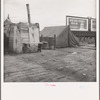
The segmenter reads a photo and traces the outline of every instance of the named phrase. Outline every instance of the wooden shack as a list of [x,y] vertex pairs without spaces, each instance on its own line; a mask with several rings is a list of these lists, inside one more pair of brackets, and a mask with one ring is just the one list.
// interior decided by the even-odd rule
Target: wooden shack
[[25,48],[25,52],[36,52],[38,49],[38,43],[40,42],[39,38],[40,40],[39,25],[38,23],[34,24],[30,24],[30,25],[27,23],[23,23],[21,22],[16,24],[11,22],[8,23],[8,20],[5,21],[9,24],[4,24],[4,31],[5,29],[4,34],[4,41],[5,39],[4,44],[5,45],[4,48],[5,46],[4,50],[8,52],[8,51],[18,53],[22,53]]

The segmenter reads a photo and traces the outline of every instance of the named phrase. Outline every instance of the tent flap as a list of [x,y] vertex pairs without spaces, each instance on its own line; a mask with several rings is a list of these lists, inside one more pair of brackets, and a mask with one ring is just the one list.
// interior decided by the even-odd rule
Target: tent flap
[[68,33],[68,37],[69,41],[68,39],[69,43],[69,47],[72,47],[79,46],[79,39],[71,32],[69,27],[68,26],[69,30]]

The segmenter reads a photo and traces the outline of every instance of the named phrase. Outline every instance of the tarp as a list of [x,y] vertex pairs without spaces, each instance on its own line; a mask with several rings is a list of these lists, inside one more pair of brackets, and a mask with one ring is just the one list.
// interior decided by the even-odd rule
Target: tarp
[[[57,48],[62,47],[72,47],[79,46],[79,41],[77,37],[71,32],[69,26],[54,26],[52,27],[45,27],[41,32],[41,34],[44,38],[46,40],[45,38],[52,37],[53,39],[55,34],[56,36],[56,47],[59,47]],[[51,41],[52,43],[52,40]]]
[[70,29],[68,25],[69,32],[68,30],[69,38],[68,36],[69,40],[68,38],[69,42],[69,45],[70,47],[79,46],[79,41],[78,37],[76,37],[73,33],[73,31],[72,33]]
[[33,32],[34,34],[34,39],[35,41],[33,42],[38,43],[40,42],[39,38],[40,38],[39,34],[40,36],[39,32],[39,28],[34,28]]
[[10,51],[16,52],[17,53],[21,53],[22,51],[22,40],[18,29],[17,26],[15,26],[11,25],[11,29],[9,39],[9,47]]
[[29,37],[30,43],[33,43],[35,41],[34,37],[34,33],[32,28],[30,26],[29,29]]

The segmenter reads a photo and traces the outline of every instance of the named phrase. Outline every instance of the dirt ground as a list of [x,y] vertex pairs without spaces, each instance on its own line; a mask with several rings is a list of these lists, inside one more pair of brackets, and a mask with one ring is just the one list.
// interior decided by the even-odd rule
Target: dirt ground
[[42,52],[41,53],[37,52],[38,53],[19,54],[16,55],[12,54],[6,54],[4,57],[4,81],[7,82],[95,82],[96,80],[96,50],[94,46],[95,45],[84,45],[86,46],[82,46],[75,48],[64,48],[53,50],[42,50]]

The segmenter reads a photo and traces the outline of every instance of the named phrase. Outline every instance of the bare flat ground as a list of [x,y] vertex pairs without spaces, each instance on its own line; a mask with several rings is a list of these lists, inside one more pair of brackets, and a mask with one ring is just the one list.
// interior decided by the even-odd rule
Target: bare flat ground
[[95,82],[96,80],[96,51],[94,45],[87,45],[85,46],[81,46],[77,48],[64,48],[53,50],[42,50],[42,52],[40,53],[31,53],[25,54],[11,55],[6,54],[4,57],[4,81],[7,82]]

